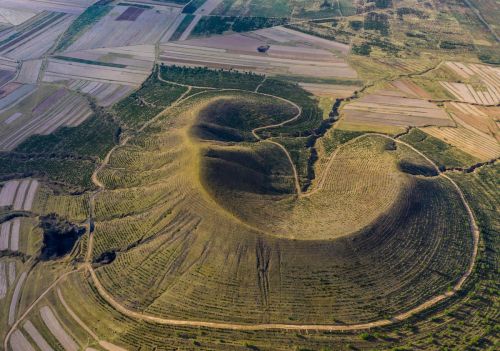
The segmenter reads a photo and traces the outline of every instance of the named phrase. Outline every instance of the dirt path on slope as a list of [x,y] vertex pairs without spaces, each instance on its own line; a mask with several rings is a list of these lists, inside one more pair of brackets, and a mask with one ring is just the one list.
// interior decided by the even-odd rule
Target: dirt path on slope
[[[163,318],[146,314],[131,310],[117,302],[112,295],[108,293],[99,280],[91,263],[94,241],[94,232],[89,230],[89,240],[84,265],[75,270],[63,274],[57,279],[38,297],[14,323],[4,339],[4,349],[8,350],[8,340],[19,325],[42,299],[61,281],[69,275],[84,269],[89,272],[93,282],[102,298],[115,309],[126,316],[139,320],[147,321],[164,325],[199,327],[234,330],[250,330],[254,331],[265,330],[355,331],[385,326],[403,321],[456,294],[463,286],[473,271],[477,257],[480,233],[472,211],[461,189],[454,180],[439,170],[438,166],[424,154],[408,143],[383,134],[373,133],[363,134],[339,146],[331,156],[317,186],[312,192],[302,193],[298,181],[298,175],[294,164],[288,151],[280,144],[271,140],[262,139],[257,135],[257,131],[279,127],[298,119],[302,112],[300,106],[286,99],[274,95],[255,92],[255,93],[275,98],[289,103],[298,108],[299,112],[292,118],[281,123],[256,128],[251,132],[259,141],[273,143],[284,151],[291,164],[294,174],[296,187],[300,196],[309,196],[321,190],[325,182],[327,171],[341,148],[363,137],[374,135],[380,136],[410,148],[425,159],[435,168],[440,176],[448,180],[453,186],[459,195],[468,215],[473,239],[473,251],[468,269],[450,291],[436,296],[428,300],[408,311],[402,313],[390,319],[384,319],[367,323],[347,325],[309,324],[295,324],[265,323],[246,324],[226,322],[193,321],[189,320]],[[91,218],[89,218],[89,225],[93,220],[93,209],[95,197],[105,189],[105,185],[98,179],[98,174],[109,162],[110,158],[116,149],[127,144],[133,136],[127,136],[117,145],[111,149],[91,176],[92,182],[99,188],[91,196]],[[188,99],[199,94],[205,93],[205,90],[187,97],[193,88],[199,88],[218,91],[249,91],[238,89],[218,89],[210,87],[198,87],[181,84],[164,80],[159,75],[159,80],[169,83],[187,87],[187,91],[180,96],[175,102],[141,127],[134,133],[139,133],[156,120],[168,110]],[[105,347],[113,344],[102,341],[102,347],[113,351],[113,349]],[[86,330],[91,330],[87,327],[81,326]]]
[[[450,291],[436,296],[407,311],[388,319],[383,319],[367,323],[347,325],[305,324],[296,324],[264,323],[246,324],[226,322],[193,321],[189,320],[163,318],[131,310],[118,302],[102,285],[89,261],[85,265],[99,294],[112,306],[118,311],[129,317],[158,324],[236,330],[271,330],[275,329],[286,330],[310,330],[333,331],[346,331],[361,330],[389,325],[400,322],[413,316],[453,295],[462,288],[467,279],[473,271],[477,255],[479,242],[479,230],[472,211],[457,183],[445,174],[440,171],[438,166],[428,157],[411,145],[405,142],[383,134],[375,133],[368,133],[357,137],[342,145],[331,155],[318,186],[312,191],[305,194],[301,192],[296,169],[289,153],[282,145],[271,140],[262,139],[257,135],[258,131],[280,127],[298,119],[302,113],[302,108],[290,100],[277,96],[255,92],[258,94],[275,98],[290,103],[298,109],[298,113],[290,119],[280,123],[259,127],[252,130],[252,134],[259,140],[277,145],[283,150],[291,163],[295,178],[299,196],[309,196],[323,188],[329,168],[341,148],[361,138],[376,135],[406,146],[424,158],[435,168],[439,175],[448,180],[457,191],[468,215],[473,239],[473,251],[468,269]],[[93,232],[89,240],[87,257],[91,257],[91,251],[93,247]],[[212,88],[209,90],[222,91],[249,91],[238,89],[216,89]],[[167,110],[183,101],[181,95]],[[104,185],[100,182],[95,184],[99,187],[99,191],[104,190]],[[92,178],[97,180],[97,174],[104,166],[98,168]],[[153,123],[164,111],[151,120],[147,124]],[[163,80],[159,75],[159,79],[167,83],[175,83]],[[113,149],[106,158],[108,161]],[[145,124],[139,131],[143,130],[146,126]],[[203,91],[188,97],[203,93]],[[176,83],[182,87],[186,85]]]

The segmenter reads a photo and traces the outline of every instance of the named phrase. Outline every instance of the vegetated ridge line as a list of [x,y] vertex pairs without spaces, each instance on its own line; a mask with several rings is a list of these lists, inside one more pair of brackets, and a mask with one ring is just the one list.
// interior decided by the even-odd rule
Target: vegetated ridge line
[[256,133],[262,130],[276,128],[281,127],[285,125],[298,119],[302,114],[302,108],[297,104],[287,99],[275,96],[269,94],[259,93],[255,91],[255,93],[262,95],[273,97],[287,102],[293,105],[298,111],[296,115],[289,119],[279,123],[255,128],[251,131],[253,136],[259,141],[263,142],[267,142],[277,146],[284,152],[290,163],[292,170],[294,178],[294,183],[298,197],[302,195],[302,192],[296,167],[287,149],[281,144],[272,140],[267,139],[263,139]]

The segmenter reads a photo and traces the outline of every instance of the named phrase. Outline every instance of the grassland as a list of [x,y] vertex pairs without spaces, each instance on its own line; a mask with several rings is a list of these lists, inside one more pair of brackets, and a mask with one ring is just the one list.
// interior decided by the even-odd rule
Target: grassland
[[154,117],[188,90],[184,87],[167,83],[159,80],[155,70],[151,75],[142,85],[139,89],[117,104],[113,107],[113,111],[125,127],[134,128],[139,126]]
[[[271,144],[251,139],[229,142],[219,130],[229,128],[243,135],[261,125],[274,124],[294,115],[294,107],[282,101],[250,92],[210,91],[196,95],[168,110],[125,146],[118,148],[97,177],[107,188],[95,197],[95,242],[92,254],[99,280],[121,304],[149,315],[242,322],[330,323],[339,325],[384,318],[416,304],[440,291],[446,292],[467,265],[471,245],[466,216],[457,195],[446,180],[438,177],[423,178],[428,162],[405,146],[389,147],[386,140],[376,136],[354,139],[362,134],[331,130],[329,154],[338,150],[322,191],[300,201],[294,193],[290,167],[283,152]],[[418,331],[403,327],[389,327],[370,332],[313,332],[257,331],[245,332],[169,326],[141,323],[119,314],[103,300],[88,277],[76,272],[60,285],[66,302],[100,339],[125,347],[170,344],[182,349],[255,349],[324,348],[347,349],[348,345],[361,349],[421,346],[433,350],[432,343],[449,344],[457,337],[453,324],[461,321],[453,308],[459,309],[462,296],[449,302],[449,314],[433,321],[423,318]],[[56,211],[74,220],[84,220],[88,212],[88,198],[82,197],[79,203],[71,196],[65,198],[44,190],[46,201],[38,201],[37,213]],[[50,305],[78,345],[85,345],[90,335],[69,315],[54,288],[39,306]],[[358,197],[369,198],[375,220],[369,227],[355,232],[354,237],[326,240],[325,235],[338,235],[347,211],[351,217],[356,210],[360,217],[347,223],[369,220],[370,208],[360,208]],[[48,340],[54,343],[54,336],[37,314],[37,308],[28,317]],[[146,101],[162,96],[162,89],[170,89],[167,84],[143,91]],[[466,343],[472,345],[491,342],[491,330]],[[280,215],[287,222],[291,219],[301,236],[280,227]],[[102,255],[111,252],[117,255],[113,262],[101,265]],[[463,333],[488,320],[480,318],[463,327]],[[212,132],[208,135],[199,131],[199,124],[210,124]],[[267,222],[262,223],[254,213],[265,210]],[[355,180],[348,175],[360,170],[366,178]],[[169,274],[158,276],[159,267],[166,268]],[[300,124],[290,128],[290,141]],[[306,99],[295,98],[302,108]],[[467,187],[472,188],[477,179],[471,179]],[[240,114],[234,115],[231,103]],[[386,189],[401,189],[392,194]],[[81,248],[71,255],[81,255]]]

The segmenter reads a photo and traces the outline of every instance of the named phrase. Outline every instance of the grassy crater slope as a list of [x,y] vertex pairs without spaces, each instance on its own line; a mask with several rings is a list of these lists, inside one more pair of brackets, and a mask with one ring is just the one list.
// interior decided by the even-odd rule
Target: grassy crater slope
[[[288,118],[296,112],[283,101],[252,93],[226,91],[201,93],[172,108],[123,148],[119,148],[99,177],[108,188],[97,196],[95,207],[96,225],[94,259],[109,251],[116,251],[116,260],[95,270],[103,285],[116,299],[129,308],[164,317],[181,319],[243,322],[314,323],[359,323],[387,317],[409,309],[446,290],[456,282],[467,268],[472,248],[472,240],[467,216],[458,195],[447,180],[431,175],[427,162],[404,146],[395,147],[379,136],[364,136],[343,145],[325,174],[325,180],[310,197],[297,197],[291,184],[291,168],[283,151],[277,145],[250,139],[247,132],[259,125],[269,125]],[[243,140],[225,137],[228,127],[233,135],[242,135]],[[231,106],[238,108],[240,121],[234,120]],[[210,134],[199,126],[207,123],[213,124]]]

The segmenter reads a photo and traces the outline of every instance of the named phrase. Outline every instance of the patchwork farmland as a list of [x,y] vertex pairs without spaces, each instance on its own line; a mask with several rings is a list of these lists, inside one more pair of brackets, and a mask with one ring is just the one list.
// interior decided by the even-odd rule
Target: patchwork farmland
[[1,350],[84,351],[168,350],[408,350],[494,350],[498,344],[498,209],[500,81],[494,2],[315,0],[0,0],[0,322]]
[[1,138],[0,145],[0,149],[6,150],[10,150],[14,148],[31,135],[36,134],[50,134],[61,126],[76,126],[80,124],[93,113],[86,100],[80,96],[72,94],[63,87],[57,90],[51,89],[37,89],[32,92],[30,96],[24,98],[24,102],[25,106],[21,109],[16,105],[6,109],[0,114],[0,118],[3,122],[3,127],[0,133]]
[[[126,13],[132,7],[120,6],[116,6],[106,15],[93,26],[80,35],[79,37],[66,51],[70,52],[84,50],[106,47],[118,47],[147,44],[153,44],[160,39],[163,33],[174,20],[181,10],[177,7],[167,7],[146,9],[142,8],[132,11],[139,11],[135,17],[130,17]],[[127,21],[122,19],[127,17]]]
[[354,123],[396,126],[426,126],[430,125],[445,126],[452,126],[453,122],[444,111],[433,104],[421,99],[410,98],[397,91],[387,90],[379,90],[372,94],[368,94],[348,105],[343,109],[346,121]]
[[[243,71],[250,71],[273,75],[289,75],[303,77],[357,79],[357,74],[347,63],[342,56],[349,50],[346,45],[325,40],[277,26],[276,28],[266,29],[247,34],[234,34],[204,39],[195,39],[161,45],[160,60],[166,64],[232,69]],[[257,49],[266,45],[270,45],[265,55],[259,53]]]

